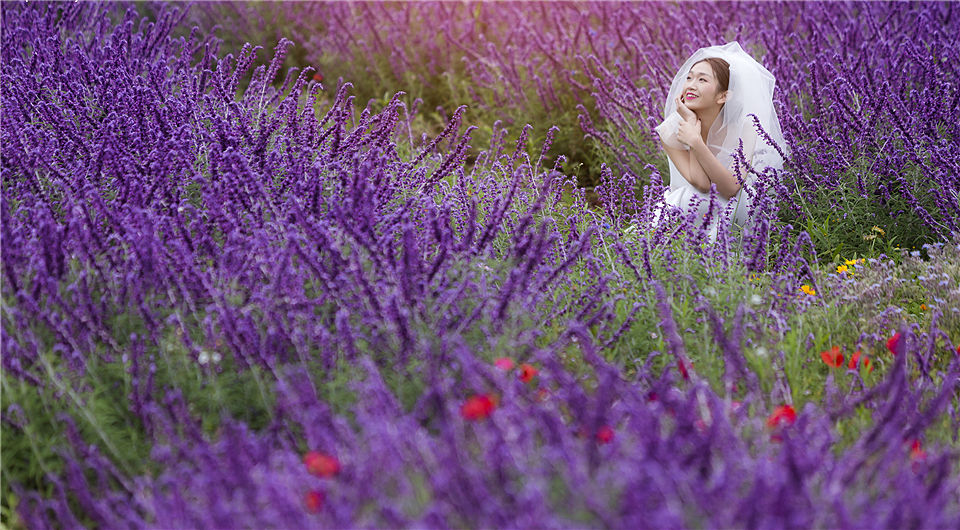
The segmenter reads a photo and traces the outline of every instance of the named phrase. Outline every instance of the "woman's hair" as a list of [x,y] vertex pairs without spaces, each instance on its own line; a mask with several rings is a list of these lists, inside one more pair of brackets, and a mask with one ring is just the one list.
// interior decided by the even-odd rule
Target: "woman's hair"
[[704,62],[710,65],[718,82],[721,92],[727,91],[729,86],[730,71],[729,69],[730,65],[727,61],[721,58],[712,57],[704,59],[698,62]]

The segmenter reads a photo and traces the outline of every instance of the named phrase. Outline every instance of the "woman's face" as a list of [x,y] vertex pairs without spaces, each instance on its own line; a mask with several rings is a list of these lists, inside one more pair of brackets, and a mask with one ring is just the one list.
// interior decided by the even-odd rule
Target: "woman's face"
[[698,62],[690,69],[682,89],[681,98],[685,105],[692,110],[706,110],[714,106],[719,107],[726,101],[726,91],[720,92],[720,85],[709,63],[705,62]]

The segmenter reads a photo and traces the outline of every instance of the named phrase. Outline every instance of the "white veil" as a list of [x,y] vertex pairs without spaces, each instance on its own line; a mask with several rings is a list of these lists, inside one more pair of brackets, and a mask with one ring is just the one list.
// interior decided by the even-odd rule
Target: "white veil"
[[[778,151],[757,134],[751,114],[757,116],[765,134],[783,150],[785,145],[779,121],[773,104],[774,76],[764,67],[743,50],[737,41],[720,46],[713,46],[699,49],[683,64],[673,79],[665,104],[664,113],[665,120],[655,128],[665,145],[681,149],[690,149],[677,140],[677,130],[682,120],[676,109],[676,99],[683,87],[687,74],[696,62],[709,58],[722,58],[730,64],[730,75],[726,100],[720,113],[708,132],[707,145],[725,166],[736,172],[733,156],[742,140],[745,159],[759,172],[768,167],[782,168],[783,160]],[[670,192],[668,196],[682,187],[691,187],[670,160]],[[742,223],[746,221],[746,208],[738,207],[735,218]],[[747,186],[754,180],[746,174],[740,174]]]

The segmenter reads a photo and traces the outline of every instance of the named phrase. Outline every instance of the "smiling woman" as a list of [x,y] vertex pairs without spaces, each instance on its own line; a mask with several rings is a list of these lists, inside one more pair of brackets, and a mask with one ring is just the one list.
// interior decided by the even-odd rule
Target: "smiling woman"
[[[749,172],[747,164],[758,173],[767,168],[782,168],[782,156],[771,142],[782,148],[784,144],[778,117],[773,105],[774,76],[743,50],[737,41],[726,45],[701,48],[686,61],[674,78],[665,105],[665,120],[656,128],[668,156],[670,169],[670,189],[665,195],[665,206],[685,213],[695,209],[712,236],[716,235],[720,219],[745,227],[751,216],[751,205],[755,192],[752,185],[757,177]],[[721,211],[711,207],[711,188],[715,186],[717,195],[713,199]],[[755,117],[766,136],[762,142],[754,123]],[[743,159],[739,159],[741,144]]]

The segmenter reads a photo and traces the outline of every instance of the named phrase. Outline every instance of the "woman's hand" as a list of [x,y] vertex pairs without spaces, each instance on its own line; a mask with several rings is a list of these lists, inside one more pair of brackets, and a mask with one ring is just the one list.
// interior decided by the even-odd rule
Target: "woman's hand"
[[696,119],[696,115],[694,111],[687,107],[679,95],[678,95],[675,100],[677,107],[677,111],[680,115],[683,120],[686,121],[692,119]]
[[694,118],[685,120],[678,126],[677,137],[678,141],[689,147],[693,147],[698,141],[702,141],[701,130],[701,123],[699,119]]

